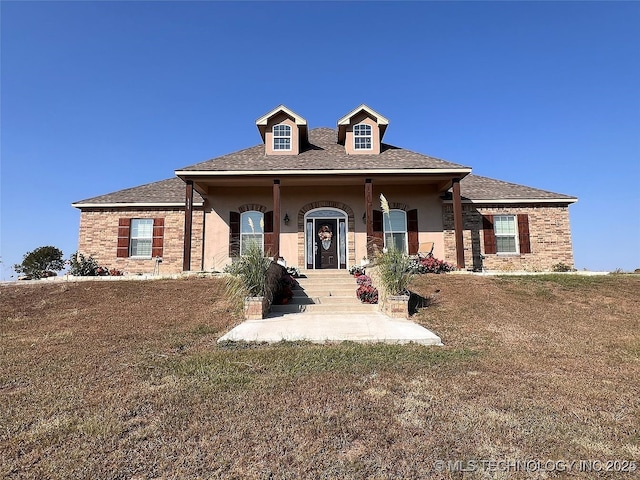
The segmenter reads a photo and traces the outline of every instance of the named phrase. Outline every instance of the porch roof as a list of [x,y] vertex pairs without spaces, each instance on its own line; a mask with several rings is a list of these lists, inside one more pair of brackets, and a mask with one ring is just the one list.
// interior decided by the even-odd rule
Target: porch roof
[[[475,203],[547,203],[552,202],[569,204],[578,201],[575,197],[511,183],[491,178],[469,174],[460,181],[462,200]],[[96,208],[141,206],[184,206],[185,200],[185,184],[183,180],[177,177],[168,179],[118,191],[76,202],[71,205],[77,208]],[[194,206],[200,206],[204,204],[203,197],[194,190]],[[451,201],[451,193],[449,190],[444,197],[445,201]]]

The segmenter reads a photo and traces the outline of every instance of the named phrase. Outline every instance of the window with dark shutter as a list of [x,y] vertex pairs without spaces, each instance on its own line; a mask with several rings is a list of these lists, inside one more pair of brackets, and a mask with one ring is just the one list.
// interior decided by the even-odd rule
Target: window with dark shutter
[[517,217],[518,225],[519,245],[521,254],[526,254],[531,253],[529,226],[528,215],[526,214],[518,214]]
[[129,256],[129,248],[130,230],[131,218],[120,218],[118,227],[117,250],[117,258],[125,258]]
[[267,256],[271,256],[274,252],[274,237],[273,228],[274,220],[273,211],[269,211],[264,214],[264,251]]
[[231,211],[229,214],[229,225],[230,229],[229,240],[229,255],[232,257],[238,257],[240,254],[240,213]]
[[377,210],[373,210],[372,215],[373,237],[373,241],[374,245],[378,247],[379,250],[382,250],[384,246],[384,235],[383,216],[382,211]]
[[493,215],[484,215],[483,219],[484,251],[485,254],[497,254],[497,247],[493,221]]
[[416,209],[411,210],[407,211],[407,222],[408,244],[408,255],[417,255],[419,247],[418,210]]
[[152,257],[163,257],[163,248],[164,226],[164,218],[153,218],[153,226],[152,249]]

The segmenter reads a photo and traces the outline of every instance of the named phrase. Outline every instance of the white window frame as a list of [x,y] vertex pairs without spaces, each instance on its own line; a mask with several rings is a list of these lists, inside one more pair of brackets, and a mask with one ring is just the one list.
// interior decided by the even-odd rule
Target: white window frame
[[[496,254],[501,255],[519,255],[520,250],[519,245],[519,237],[517,217],[516,215],[508,214],[501,214],[499,215],[494,215],[494,231],[496,247]],[[514,233],[510,234],[498,233],[497,229],[498,227],[498,223],[503,219],[513,219],[514,229]],[[499,245],[498,238],[514,238],[515,251],[511,252],[499,251]]]
[[[408,241],[407,218],[407,214],[405,210],[399,209],[391,209],[389,212],[389,217],[386,219],[386,214],[383,213],[383,228],[384,248],[389,248],[387,244],[387,236],[389,233],[393,238],[393,234],[404,233],[404,244],[403,248],[405,253],[408,253]],[[395,230],[391,228],[390,222],[390,218],[392,212],[402,212],[404,219],[404,230]]]
[[[252,210],[241,213],[240,221],[240,256],[244,255],[245,243],[245,237],[250,237],[261,236],[260,245],[261,249],[264,253],[264,213],[256,210]],[[251,214],[253,226],[253,230],[251,231],[244,231],[245,225],[246,224],[248,230],[250,230],[249,221],[244,219]],[[253,221],[254,218],[257,221]]]
[[[147,259],[152,257],[153,247],[153,228],[154,220],[151,218],[132,218],[130,226],[129,251],[129,256],[132,258],[145,258]],[[148,234],[141,235],[139,234],[134,237],[134,232],[138,231],[139,227],[134,228],[134,225],[141,225],[139,224],[149,225],[150,227]],[[149,249],[149,254],[138,254],[139,243],[142,241],[148,241]]]
[[[353,127],[354,150],[373,150],[373,130],[370,124],[363,123],[357,124]],[[364,143],[364,147],[360,144],[359,140]],[[365,129],[365,132],[360,131]]]
[[[284,124],[278,124],[273,126],[272,130],[273,140],[273,151],[291,151],[292,147],[291,145],[292,141],[292,130],[290,125]],[[284,139],[289,141],[283,143],[289,146],[287,148],[283,148],[283,144],[277,142]]]

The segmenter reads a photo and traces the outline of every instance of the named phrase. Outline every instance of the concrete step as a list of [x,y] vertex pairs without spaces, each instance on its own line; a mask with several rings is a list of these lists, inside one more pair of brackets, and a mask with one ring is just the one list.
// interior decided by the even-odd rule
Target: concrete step
[[360,313],[364,314],[378,311],[377,305],[363,304],[358,302],[357,304],[331,305],[333,304],[314,304],[302,305],[298,304],[278,305],[271,305],[271,313],[299,313],[330,314],[351,314]]
[[347,276],[339,276],[333,277],[327,276],[325,277],[309,277],[305,278],[301,277],[296,279],[298,283],[302,285],[311,284],[327,284],[332,283],[345,284],[355,284],[357,280],[353,277]]
[[294,295],[292,298],[290,303],[295,304],[330,304],[334,305],[339,304],[357,304],[361,303],[357,297],[356,298],[355,291],[353,295],[345,296],[308,296]]
[[325,315],[360,314],[367,314],[378,311],[378,305],[362,304],[355,294],[358,287],[356,279],[345,271],[329,270],[302,271],[302,276],[296,279],[298,286],[293,290],[294,295],[289,305],[272,305],[271,312],[275,314],[284,313],[309,313]]

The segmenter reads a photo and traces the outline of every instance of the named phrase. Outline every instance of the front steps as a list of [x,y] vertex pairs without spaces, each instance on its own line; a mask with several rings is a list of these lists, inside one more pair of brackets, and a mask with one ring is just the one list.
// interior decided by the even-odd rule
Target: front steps
[[378,306],[373,304],[362,304],[356,296],[358,286],[354,277],[344,270],[303,270],[300,277],[296,279],[299,285],[293,292],[294,296],[288,305],[272,305],[269,316],[278,316],[289,313],[307,313],[332,315],[341,314],[365,314],[378,312]]

